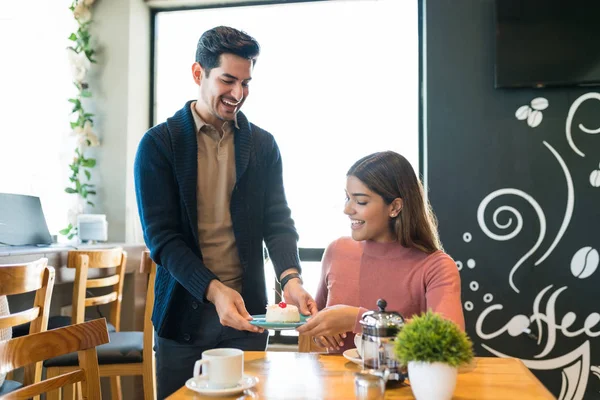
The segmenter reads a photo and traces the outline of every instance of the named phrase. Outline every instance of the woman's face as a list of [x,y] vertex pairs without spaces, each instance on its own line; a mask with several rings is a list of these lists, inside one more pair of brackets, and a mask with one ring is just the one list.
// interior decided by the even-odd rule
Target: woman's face
[[344,213],[350,217],[351,225],[352,238],[357,241],[370,240],[377,242],[390,242],[396,240],[395,236],[390,229],[389,222],[391,217],[396,216],[401,206],[401,200],[397,199],[391,204],[387,205],[381,196],[373,192],[360,180],[353,176],[348,176],[346,186],[346,201]]

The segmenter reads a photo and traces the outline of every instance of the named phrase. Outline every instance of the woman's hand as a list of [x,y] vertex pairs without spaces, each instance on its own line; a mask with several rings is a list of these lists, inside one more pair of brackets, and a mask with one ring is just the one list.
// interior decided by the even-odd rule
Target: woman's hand
[[320,337],[312,336],[313,341],[316,345],[320,347],[325,348],[331,351],[339,350],[344,344],[344,340],[347,336],[345,332],[341,334],[328,337],[324,336],[318,336]]
[[333,338],[333,344],[336,341],[335,336],[339,337],[342,333],[353,331],[354,325],[359,312],[359,308],[345,305],[335,305],[324,309],[313,316],[303,325],[296,329],[300,334],[307,335],[319,338],[323,336],[327,338],[329,337]]

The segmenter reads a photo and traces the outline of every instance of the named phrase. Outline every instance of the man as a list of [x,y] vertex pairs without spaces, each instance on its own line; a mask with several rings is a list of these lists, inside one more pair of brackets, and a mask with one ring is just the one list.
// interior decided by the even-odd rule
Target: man
[[181,387],[192,374],[193,364],[207,348],[233,347],[245,350],[265,350],[269,333],[250,324],[251,314],[264,314],[267,301],[264,267],[263,239],[266,244],[286,301],[298,305],[302,314],[317,314],[315,300],[302,288],[301,271],[297,249],[297,234],[284,193],[280,152],[272,135],[253,124],[239,111],[247,97],[253,68],[259,53],[259,45],[251,36],[232,28],[217,27],[204,33],[198,43],[195,62],[192,66],[192,76],[199,89],[198,100],[189,102],[171,118],[149,130],[140,142],[134,166],[137,201],[145,239],[153,260],[159,265],[156,278],[155,301],[152,320],[157,333],[156,345],[158,398],[162,399]]

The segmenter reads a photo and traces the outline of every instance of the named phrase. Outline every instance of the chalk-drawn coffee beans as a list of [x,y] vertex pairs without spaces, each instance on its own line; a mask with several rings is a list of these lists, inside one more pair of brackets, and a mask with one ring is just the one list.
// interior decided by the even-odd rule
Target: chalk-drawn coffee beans
[[531,107],[535,110],[545,110],[548,106],[549,104],[547,99],[542,97],[534,98],[531,102]]
[[600,187],[600,170],[594,170],[590,175],[590,182],[593,187]]
[[527,118],[527,122],[529,126],[534,128],[536,127],[542,122],[543,116],[541,112],[537,110],[535,110],[531,112]]
[[598,266],[600,261],[600,257],[597,250],[589,246],[582,248],[576,252],[572,259],[571,264],[571,271],[574,276],[579,278],[584,279],[590,276],[594,273]]
[[526,120],[528,117],[531,110],[529,106],[525,105],[520,107],[519,107],[515,114],[516,118],[519,120]]

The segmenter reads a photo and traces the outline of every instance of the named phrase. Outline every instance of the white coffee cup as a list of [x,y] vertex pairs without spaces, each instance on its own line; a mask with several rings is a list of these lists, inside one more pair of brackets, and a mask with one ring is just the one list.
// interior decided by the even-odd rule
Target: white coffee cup
[[207,380],[209,388],[221,389],[234,387],[238,385],[242,378],[243,374],[243,367],[244,359],[242,350],[230,348],[221,348],[203,351],[201,360],[197,360],[194,366],[193,377],[200,376],[200,370],[202,370],[202,376]]
[[358,355],[362,358],[362,335],[359,333],[354,336],[354,343],[356,347]]

